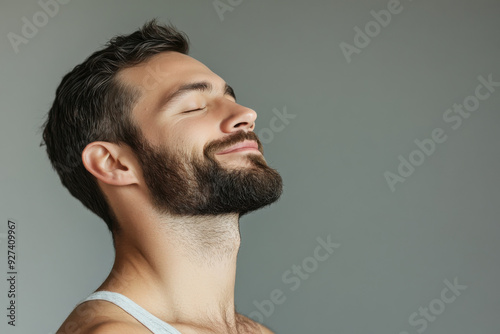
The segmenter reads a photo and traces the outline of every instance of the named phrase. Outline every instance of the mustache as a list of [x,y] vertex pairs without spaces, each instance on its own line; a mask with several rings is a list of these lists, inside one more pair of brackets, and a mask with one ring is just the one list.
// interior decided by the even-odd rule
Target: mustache
[[208,143],[206,146],[205,144],[204,153],[207,156],[212,156],[216,153],[222,150],[230,147],[236,144],[246,140],[251,140],[257,142],[259,151],[264,155],[262,144],[259,139],[257,135],[252,131],[244,132],[246,131],[242,130],[221,139]]

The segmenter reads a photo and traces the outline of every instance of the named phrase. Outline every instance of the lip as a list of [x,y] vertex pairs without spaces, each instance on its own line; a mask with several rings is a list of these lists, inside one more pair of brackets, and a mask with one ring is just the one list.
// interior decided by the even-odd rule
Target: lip
[[253,141],[249,141],[247,140],[232,146],[229,148],[218,153],[217,154],[219,155],[226,154],[238,151],[249,150],[249,149],[258,150],[258,146],[257,142]]

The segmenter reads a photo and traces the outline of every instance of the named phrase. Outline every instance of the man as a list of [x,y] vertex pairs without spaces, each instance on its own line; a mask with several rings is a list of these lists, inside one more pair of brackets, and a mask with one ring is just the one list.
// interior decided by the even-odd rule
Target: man
[[70,193],[104,220],[112,233],[116,253],[114,266],[109,276],[95,292],[76,307],[56,333],[273,333],[268,329],[235,311],[234,297],[237,253],[240,245],[239,218],[243,215],[277,201],[282,193],[282,180],[277,171],[269,167],[264,159],[262,146],[254,132],[256,111],[237,104],[233,89],[221,78],[200,62],[188,56],[189,43],[187,36],[168,25],[159,25],[153,20],[131,35],[114,37],[102,50],[96,52],[65,76],[57,90],[55,100],[44,125],[43,137],[51,163]]

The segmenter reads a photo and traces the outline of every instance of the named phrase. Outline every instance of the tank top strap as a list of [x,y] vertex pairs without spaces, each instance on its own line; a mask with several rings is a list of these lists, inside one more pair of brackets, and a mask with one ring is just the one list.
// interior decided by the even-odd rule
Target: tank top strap
[[94,300],[103,300],[111,302],[121,308],[149,329],[153,334],[181,334],[179,331],[167,323],[156,317],[124,295],[115,292],[105,291],[98,291],[93,293],[79,303],[80,304],[87,301]]

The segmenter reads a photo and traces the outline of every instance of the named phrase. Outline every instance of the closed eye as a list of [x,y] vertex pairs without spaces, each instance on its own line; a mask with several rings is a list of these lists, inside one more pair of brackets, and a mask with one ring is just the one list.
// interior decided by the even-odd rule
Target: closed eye
[[186,113],[202,110],[206,108],[204,107],[200,108],[194,109],[192,110],[188,110],[181,113]]

